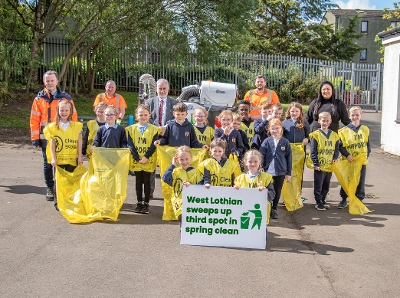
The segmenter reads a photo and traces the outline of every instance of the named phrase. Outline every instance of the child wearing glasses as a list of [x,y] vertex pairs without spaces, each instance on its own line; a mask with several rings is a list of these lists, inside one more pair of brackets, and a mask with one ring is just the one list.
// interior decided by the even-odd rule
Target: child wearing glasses
[[91,150],[93,150],[97,147],[112,148],[127,148],[127,139],[126,135],[125,128],[116,123],[117,110],[112,106],[108,106],[104,112],[106,123],[98,129],[95,139],[92,146],[91,145]]

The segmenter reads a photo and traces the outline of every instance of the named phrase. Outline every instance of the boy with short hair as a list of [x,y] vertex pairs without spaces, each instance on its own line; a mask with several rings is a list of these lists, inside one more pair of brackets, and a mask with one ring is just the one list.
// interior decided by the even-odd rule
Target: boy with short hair
[[[245,100],[241,100],[239,103],[238,108],[238,113],[241,117],[241,121],[240,130],[242,130],[246,135],[248,144],[251,143],[254,135],[254,121],[249,117],[250,109],[250,102]],[[243,137],[242,138],[244,141]]]
[[272,117],[269,119],[267,120],[274,119],[280,119],[281,121],[281,117],[283,113],[283,106],[280,104],[274,104],[272,108]]
[[272,113],[273,111],[273,104],[267,102],[263,102],[260,106],[261,114],[261,119],[256,119],[254,122],[254,136],[252,140],[251,147],[252,149],[256,149],[259,150],[263,141],[268,137],[270,136],[268,130],[268,128],[269,120],[273,119]]
[[[368,163],[368,157],[371,151],[369,137],[370,132],[368,127],[359,123],[362,117],[362,109],[358,106],[353,106],[349,111],[349,117],[352,122],[338,131],[340,139],[340,151],[342,155],[342,159],[346,159],[350,162],[354,162],[354,157],[363,158],[363,164],[360,173],[360,179],[356,189],[356,196],[361,202],[365,197],[365,188],[366,166]],[[340,195],[342,199],[336,208],[341,209],[347,207],[347,194],[341,186]]]
[[233,115],[232,127],[240,133],[244,147],[244,150],[243,154],[250,149],[248,141],[248,139],[245,132],[241,129],[242,122],[242,118],[239,114],[235,113],[231,114]]
[[193,125],[186,119],[188,107],[184,103],[180,102],[173,106],[173,115],[175,119],[171,120],[167,122],[166,129],[164,135],[158,140],[154,142],[154,145],[166,145],[174,147],[187,146],[191,148],[203,148],[207,150],[209,146],[201,144],[197,139]]
[[315,207],[318,211],[323,211],[330,207],[325,200],[328,193],[332,174],[332,163],[338,160],[339,154],[339,135],[328,128],[332,121],[331,116],[328,112],[321,112],[319,116],[318,122],[322,127],[310,134],[311,144],[310,156],[314,167],[314,196],[317,203]]

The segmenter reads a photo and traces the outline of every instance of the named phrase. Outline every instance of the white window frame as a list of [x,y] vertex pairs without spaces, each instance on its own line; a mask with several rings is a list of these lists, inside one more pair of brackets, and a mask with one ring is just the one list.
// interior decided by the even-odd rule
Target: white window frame
[[[363,49],[360,53],[360,61],[366,61],[367,59],[367,49]],[[363,52],[365,52],[365,56],[363,59]]]
[[368,31],[368,21],[361,21],[361,33],[367,33]]

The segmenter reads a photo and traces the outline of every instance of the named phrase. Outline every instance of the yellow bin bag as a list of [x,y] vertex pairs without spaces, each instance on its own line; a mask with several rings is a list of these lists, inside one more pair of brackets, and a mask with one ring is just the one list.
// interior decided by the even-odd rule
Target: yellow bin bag
[[82,165],[78,165],[73,172],[69,172],[57,166],[56,173],[56,178],[57,188],[56,186],[57,203],[60,213],[71,223],[87,222],[86,217],[87,219],[86,211],[85,207],[80,195],[80,182],[81,178],[86,172],[86,168]]
[[294,211],[303,207],[303,203],[301,199],[302,179],[303,175],[305,155],[304,146],[300,143],[291,143],[292,155],[292,162],[291,181],[287,182],[285,179],[282,190],[282,195],[286,209],[289,211]]
[[[174,191],[172,187],[162,181],[161,183],[162,187],[162,193],[164,200],[164,208],[162,218],[162,220],[170,221],[173,220],[177,220],[173,207],[171,199],[172,199],[174,195]],[[172,162],[172,159],[175,154],[177,147],[163,146],[157,146],[157,151],[158,163],[160,167],[160,176],[161,178]],[[200,162],[204,160],[204,157],[207,151],[205,149],[197,148],[192,148],[192,157],[191,166],[196,168]]]
[[353,162],[351,162],[344,160],[339,161],[332,164],[332,168],[340,184],[343,188],[348,196],[349,200],[349,213],[354,215],[358,215],[365,214],[372,211],[367,208],[355,195],[356,191],[359,182],[361,169],[366,157],[360,156],[355,157]]
[[91,158],[89,164],[88,174],[82,178],[81,185],[81,195],[85,204],[88,218],[92,221],[102,219],[110,219],[116,222],[120,210],[126,198],[128,176],[129,172],[130,157],[130,153],[129,149],[121,148],[116,149],[112,148],[105,148],[99,147],[94,150]]

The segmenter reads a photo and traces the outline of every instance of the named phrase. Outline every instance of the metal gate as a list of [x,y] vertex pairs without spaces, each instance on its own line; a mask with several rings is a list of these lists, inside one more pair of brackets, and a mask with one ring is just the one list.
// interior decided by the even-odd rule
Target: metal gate
[[336,84],[337,88],[336,91],[337,97],[343,100],[345,104],[351,106],[356,105],[365,110],[373,110],[377,111],[381,110],[381,101],[382,71],[382,64],[366,64],[344,63],[336,67],[337,76],[341,78],[340,84]]

